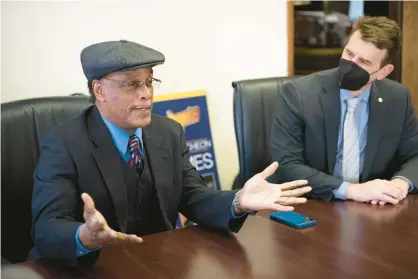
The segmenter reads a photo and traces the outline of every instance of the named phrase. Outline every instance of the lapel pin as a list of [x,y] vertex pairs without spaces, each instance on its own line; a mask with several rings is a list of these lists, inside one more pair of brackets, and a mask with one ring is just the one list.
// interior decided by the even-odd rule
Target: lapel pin
[[384,102],[383,101],[383,100],[380,96],[378,99],[379,104],[380,103]]

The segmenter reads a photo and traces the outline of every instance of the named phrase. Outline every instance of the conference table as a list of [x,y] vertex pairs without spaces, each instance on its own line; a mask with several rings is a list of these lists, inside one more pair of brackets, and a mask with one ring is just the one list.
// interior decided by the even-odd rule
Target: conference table
[[109,245],[103,247],[99,259],[93,267],[83,270],[52,264],[46,260],[29,261],[20,265],[38,272],[44,278],[100,278],[104,279],[117,278],[129,279],[148,278],[197,278],[201,279],[248,278],[368,278],[393,278],[400,279],[405,278],[418,279],[418,195],[410,195],[399,204],[382,206],[345,201],[328,202],[312,200],[295,208],[296,212],[309,216],[317,221],[317,226],[303,229],[295,229],[268,219],[270,212],[262,212],[249,216],[241,230],[237,233],[205,229],[197,226],[146,236],[142,244],[126,245]]

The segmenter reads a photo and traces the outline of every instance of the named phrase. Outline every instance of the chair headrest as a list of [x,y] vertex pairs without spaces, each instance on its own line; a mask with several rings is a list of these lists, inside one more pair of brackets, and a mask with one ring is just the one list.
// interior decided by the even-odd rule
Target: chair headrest
[[274,77],[270,78],[255,79],[236,81],[232,83],[234,90],[234,119],[235,131],[238,149],[240,172],[239,176],[241,181],[238,183],[242,183],[257,173],[261,171],[271,163],[271,159],[269,150],[270,132],[279,93],[280,95],[281,85],[287,81],[295,79],[297,77]]
[[31,201],[33,185],[33,173],[37,163],[39,154],[39,144],[45,133],[53,127],[78,115],[91,104],[87,95],[81,96],[49,97],[20,100],[1,104],[1,145],[2,183],[1,192],[2,211],[1,215],[2,231],[2,256],[11,262],[21,262],[25,260],[28,253],[32,247],[31,232]]

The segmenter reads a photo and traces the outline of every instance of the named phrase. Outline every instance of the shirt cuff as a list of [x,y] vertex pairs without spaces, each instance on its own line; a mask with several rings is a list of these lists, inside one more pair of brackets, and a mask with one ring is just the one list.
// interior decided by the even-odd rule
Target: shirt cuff
[[76,250],[76,257],[80,257],[99,250],[103,247],[101,246],[93,250],[90,250],[84,247],[79,238],[79,231],[82,225],[80,225],[77,229],[75,234]]
[[249,213],[243,213],[239,215],[238,216],[234,214],[234,207],[235,206],[231,205],[231,218],[236,219],[241,218],[247,215]]
[[346,195],[347,189],[350,184],[351,183],[345,182],[343,182],[337,189],[333,190],[333,195],[334,193],[335,198],[342,200],[344,200],[346,199]]
[[408,179],[406,177],[400,176],[396,176],[392,178],[392,180],[398,178],[402,179],[406,181],[410,184],[410,187],[408,191],[410,193],[416,188],[414,184]]

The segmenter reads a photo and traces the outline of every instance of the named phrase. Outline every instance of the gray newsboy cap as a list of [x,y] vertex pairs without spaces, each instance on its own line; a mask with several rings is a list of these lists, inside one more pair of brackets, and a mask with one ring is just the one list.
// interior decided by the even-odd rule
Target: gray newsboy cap
[[139,68],[152,67],[164,63],[165,59],[164,55],[158,51],[134,42],[123,40],[119,41],[111,41],[103,42],[91,45],[83,49],[80,56],[83,70],[88,81],[99,79],[105,75],[113,72],[133,70]]

